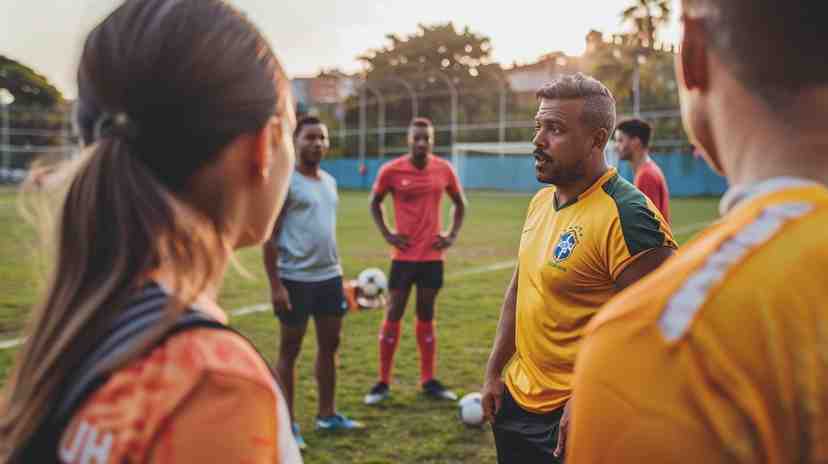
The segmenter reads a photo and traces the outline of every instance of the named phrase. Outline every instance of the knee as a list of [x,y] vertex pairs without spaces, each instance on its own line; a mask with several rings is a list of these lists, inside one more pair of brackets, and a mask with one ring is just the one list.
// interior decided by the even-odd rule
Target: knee
[[333,356],[337,353],[341,343],[341,335],[338,334],[328,338],[320,343],[318,349],[320,357],[321,356],[329,357]]
[[397,304],[392,303],[389,308],[387,316],[387,319],[392,320],[390,321],[396,322],[400,321],[404,315],[405,306]]
[[283,340],[280,344],[280,361],[285,362],[289,364],[294,364],[301,350],[301,340]]

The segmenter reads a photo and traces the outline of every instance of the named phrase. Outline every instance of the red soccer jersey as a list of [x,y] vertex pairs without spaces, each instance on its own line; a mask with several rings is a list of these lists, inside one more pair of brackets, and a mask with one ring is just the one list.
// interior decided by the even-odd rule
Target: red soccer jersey
[[655,162],[649,160],[643,163],[636,173],[634,182],[636,187],[650,199],[659,210],[666,221],[670,223],[669,204],[669,191],[666,180],[661,170]]
[[407,250],[393,249],[392,259],[402,261],[438,261],[443,259],[443,251],[434,249],[432,245],[441,231],[441,200],[444,192],[458,193],[462,190],[459,180],[450,163],[434,155],[429,155],[424,169],[418,169],[412,164],[410,155],[406,155],[384,164],[379,172],[373,189],[374,193],[380,195],[390,192],[393,196],[397,234],[408,236],[410,246]]

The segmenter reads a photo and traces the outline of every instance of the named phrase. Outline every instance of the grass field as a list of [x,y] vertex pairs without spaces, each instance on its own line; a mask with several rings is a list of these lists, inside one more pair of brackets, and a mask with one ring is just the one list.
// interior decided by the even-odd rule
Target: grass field
[[[457,419],[455,404],[429,401],[418,394],[418,370],[413,313],[410,302],[396,359],[392,399],[379,407],[363,406],[362,397],[376,380],[377,358],[377,330],[383,314],[377,310],[352,314],[346,319],[338,373],[338,409],[368,424],[364,432],[333,435],[313,432],[313,417],[316,412],[316,393],[312,369],[316,337],[311,324],[299,360],[296,411],[310,449],[304,455],[307,463],[423,463],[494,462],[494,445],[489,431],[466,428]],[[439,363],[437,376],[460,394],[479,390],[486,360],[496,328],[502,295],[512,271],[509,263],[515,258],[522,222],[531,196],[470,191],[467,220],[457,244],[449,251],[446,264],[446,285],[438,302]],[[42,287],[32,259],[33,233],[16,212],[14,192],[0,190],[0,227],[5,232],[0,240],[0,342],[19,336],[28,311]],[[368,198],[366,192],[341,192],[338,228],[338,241],[346,276],[353,276],[366,267],[375,266],[388,270],[387,250],[368,215]],[[240,251],[239,260],[253,278],[246,278],[231,270],[228,275],[220,301],[229,310],[268,302],[269,292],[259,250]],[[671,206],[676,237],[682,244],[717,215],[717,199],[674,199]],[[251,337],[266,356],[273,359],[278,339],[278,328],[272,313],[265,311],[232,318],[232,324]],[[0,350],[0,379],[5,378],[15,350]]]

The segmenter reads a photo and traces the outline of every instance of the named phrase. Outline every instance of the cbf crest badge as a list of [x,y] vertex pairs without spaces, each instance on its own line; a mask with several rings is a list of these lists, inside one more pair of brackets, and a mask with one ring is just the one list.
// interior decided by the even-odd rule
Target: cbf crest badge
[[552,264],[558,265],[570,258],[578,245],[583,234],[583,230],[581,226],[574,225],[567,228],[565,232],[560,236],[559,240],[554,249],[552,259]]

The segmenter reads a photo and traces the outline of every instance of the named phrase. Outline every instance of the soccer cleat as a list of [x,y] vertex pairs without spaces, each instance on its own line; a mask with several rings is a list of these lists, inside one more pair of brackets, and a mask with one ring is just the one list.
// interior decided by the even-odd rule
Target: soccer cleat
[[372,405],[376,404],[390,397],[390,390],[388,384],[382,382],[378,382],[370,391],[364,398],[364,403],[367,405]]
[[301,435],[300,427],[295,421],[292,425],[292,432],[297,445],[300,451],[306,451],[307,445],[304,439]]
[[432,379],[422,385],[423,393],[428,396],[434,399],[455,401],[459,398],[453,391],[449,390],[441,383],[437,379]]
[[332,416],[324,418],[317,416],[316,421],[316,426],[317,430],[335,431],[339,430],[360,429],[364,428],[364,424],[358,421],[352,420],[341,414],[338,413]]

